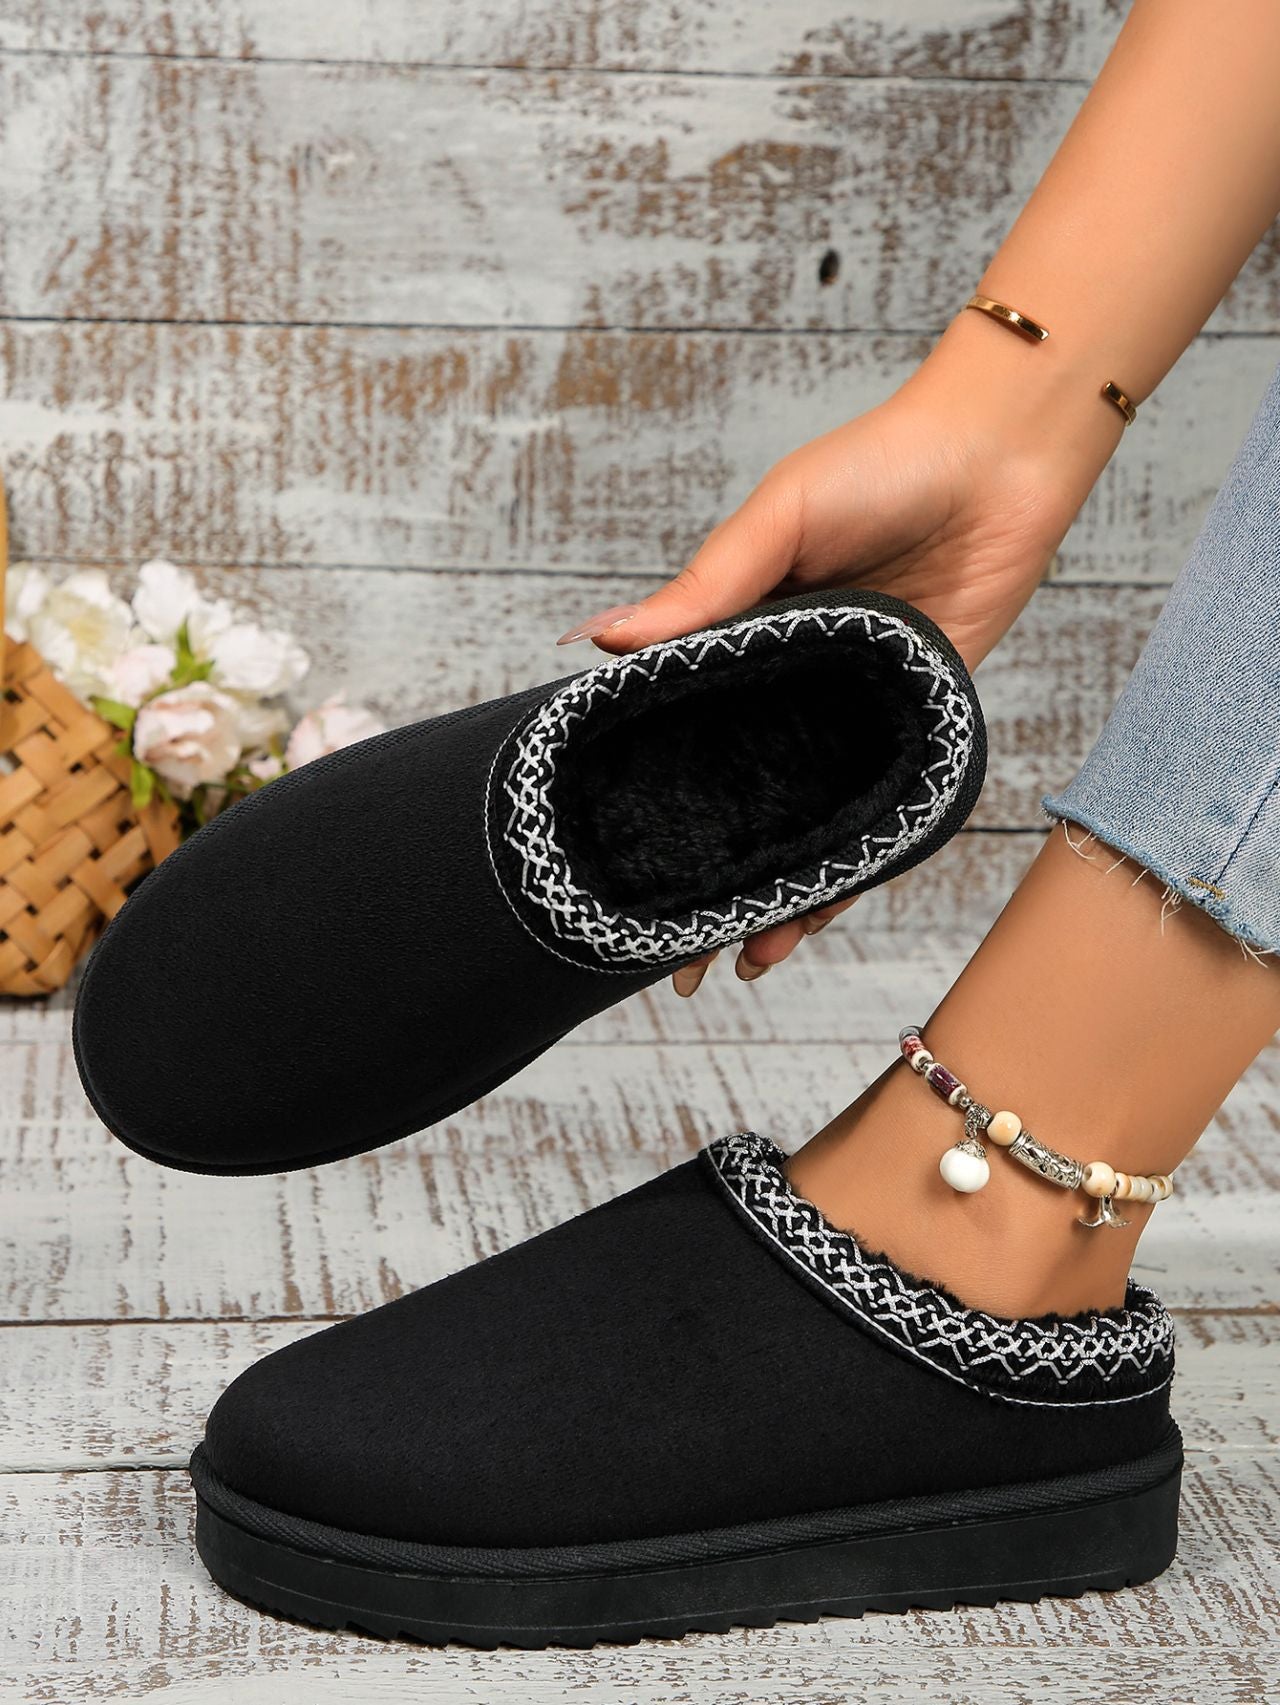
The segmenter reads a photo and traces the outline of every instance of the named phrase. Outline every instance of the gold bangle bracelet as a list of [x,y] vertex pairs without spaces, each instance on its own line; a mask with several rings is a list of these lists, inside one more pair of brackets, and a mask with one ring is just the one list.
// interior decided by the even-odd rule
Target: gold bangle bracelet
[[[977,311],[1007,326],[1033,342],[1039,343],[1047,340],[1050,334],[1046,327],[1008,305],[976,292],[965,304],[965,309]],[[1100,394],[1123,415],[1126,425],[1132,424],[1136,418],[1137,407],[1126,393],[1110,379],[1101,385]]]
[[1050,335],[1047,328],[1008,305],[981,294],[975,294],[965,303],[965,308],[976,310],[1008,326],[1034,342],[1044,342]]
[[1101,387],[1101,395],[1118,409],[1125,418],[1126,426],[1134,422],[1137,412],[1137,407],[1125,393],[1112,381],[1108,379]]

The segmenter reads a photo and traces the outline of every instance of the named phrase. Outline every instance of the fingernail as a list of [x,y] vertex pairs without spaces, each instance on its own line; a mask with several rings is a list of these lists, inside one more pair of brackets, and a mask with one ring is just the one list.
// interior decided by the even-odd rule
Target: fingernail
[[697,992],[709,968],[709,961],[689,966],[683,967],[673,975],[672,981],[676,994],[683,998],[689,998]]
[[803,931],[806,936],[811,936],[815,935],[825,928],[834,919],[828,918],[817,918],[806,921],[803,927]]
[[757,965],[747,959],[743,956],[739,956],[735,965],[736,974],[739,979],[748,982],[756,980],[763,976],[773,967],[769,964]]
[[612,629],[622,625],[637,613],[639,606],[632,604],[611,608],[591,618],[580,626],[565,633],[555,642],[560,646],[568,645],[582,640],[595,638]]

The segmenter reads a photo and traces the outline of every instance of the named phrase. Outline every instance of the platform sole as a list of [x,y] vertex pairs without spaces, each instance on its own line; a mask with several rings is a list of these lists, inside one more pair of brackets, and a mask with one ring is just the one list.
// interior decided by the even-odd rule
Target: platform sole
[[[1158,1450],[1142,1461],[1103,1474],[829,1513],[824,1538],[795,1540],[807,1517],[636,1544],[629,1560],[627,1546],[590,1546],[535,1553],[413,1547],[299,1523],[227,1492],[198,1452],[192,1468],[198,1495],[196,1548],[215,1580],[236,1596],[267,1610],[313,1624],[435,1644],[458,1642],[482,1648],[576,1646],[837,1616],[1062,1596],[1133,1585],[1163,1572],[1176,1553],[1181,1460],[1176,1428]],[[1127,1489],[1054,1507],[1053,1497],[1109,1481]],[[654,1554],[698,1551],[707,1553],[654,1563]]]

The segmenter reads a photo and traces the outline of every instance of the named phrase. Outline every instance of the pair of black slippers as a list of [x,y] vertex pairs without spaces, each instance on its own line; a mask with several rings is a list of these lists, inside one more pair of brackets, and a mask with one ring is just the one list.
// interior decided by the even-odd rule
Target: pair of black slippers
[[[246,1600],[313,1623],[478,1645],[574,1645],[843,1613],[1068,1593],[1150,1578],[1175,1547],[1181,1446],[1169,1414],[1172,1326],[1156,1297],[1133,1285],[1122,1309],[1072,1318],[995,1319],[868,1252],[792,1190],[774,1144],[746,1133],[725,1138],[647,1185],[467,1271],[275,1353],[242,1374],[217,1403],[193,1460],[199,1552],[217,1581]],[[363,1151],[438,1121],[504,1081],[570,1029],[705,952],[889,880],[942,846],[972,810],[986,765],[982,715],[961,659],[926,617],[891,598],[845,592],[794,599],[530,691],[380,736],[295,771],[213,821],[140,886],[90,957],[75,1010],[75,1049],[86,1093],[116,1136],[153,1160],[198,1172],[253,1172],[305,1166]]]

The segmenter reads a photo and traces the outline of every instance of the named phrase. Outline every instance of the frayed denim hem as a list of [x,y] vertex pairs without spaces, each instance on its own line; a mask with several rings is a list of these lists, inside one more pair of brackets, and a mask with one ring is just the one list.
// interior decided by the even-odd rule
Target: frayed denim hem
[[1071,847],[1083,858],[1091,855],[1075,842],[1070,833],[1071,824],[1077,825],[1106,849],[1139,867],[1139,877],[1150,875],[1164,886],[1161,920],[1186,900],[1208,916],[1236,942],[1247,957],[1261,960],[1280,953],[1280,941],[1270,939],[1247,920],[1220,887],[1206,879],[1171,870],[1157,857],[1138,847],[1121,832],[1071,803],[1068,793],[1042,798],[1042,806],[1051,821],[1061,824]]

